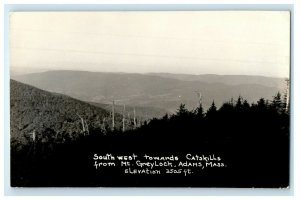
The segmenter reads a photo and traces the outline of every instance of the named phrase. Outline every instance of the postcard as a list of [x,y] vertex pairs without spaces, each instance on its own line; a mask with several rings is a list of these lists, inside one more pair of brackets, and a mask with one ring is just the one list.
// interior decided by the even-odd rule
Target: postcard
[[226,188],[289,188],[290,182],[290,12],[286,11],[148,11],[44,12],[11,12],[9,23],[10,77],[10,109],[11,187],[203,187]]

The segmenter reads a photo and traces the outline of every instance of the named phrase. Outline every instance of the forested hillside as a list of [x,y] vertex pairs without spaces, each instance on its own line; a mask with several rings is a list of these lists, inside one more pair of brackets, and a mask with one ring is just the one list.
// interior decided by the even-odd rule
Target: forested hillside
[[[110,113],[103,109],[81,101],[72,98],[64,95],[49,92],[12,80],[10,82],[10,111],[11,137],[12,145],[16,146],[27,144],[33,140],[34,134],[36,140],[42,142],[46,142],[55,140],[55,142],[62,142],[69,139],[73,139],[81,135],[86,135],[94,129],[101,129],[105,130],[111,128],[111,120]],[[116,126],[121,127],[121,119],[120,115],[116,114]]]

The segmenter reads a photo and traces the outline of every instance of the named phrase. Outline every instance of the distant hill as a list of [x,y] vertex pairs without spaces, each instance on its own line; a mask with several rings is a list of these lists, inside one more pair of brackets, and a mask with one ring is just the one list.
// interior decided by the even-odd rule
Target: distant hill
[[[18,82],[14,80],[10,80],[10,108],[11,140],[13,146],[25,144],[32,140],[32,133],[35,132],[37,140],[41,141],[61,137],[70,137],[68,138],[77,137],[79,133],[84,135],[81,118],[82,118],[84,122],[86,130],[92,127],[101,127],[102,119],[105,118],[109,119],[109,114],[106,110],[64,95],[49,92]],[[120,124],[120,117],[118,114],[116,117],[119,124]]]
[[270,99],[274,96],[276,92],[283,90],[283,86],[280,86],[284,80],[275,78],[247,76],[228,76],[206,75],[200,76],[188,75],[156,74],[141,74],[119,73],[85,72],[87,71],[70,71],[63,70],[59,71],[51,71],[24,75],[13,77],[19,81],[49,91],[65,94],[84,101],[108,104],[113,100],[118,100],[119,104],[125,104],[129,106],[151,107],[163,109],[169,112],[174,113],[182,102],[186,104],[187,108],[191,109],[196,107],[198,102],[196,91],[200,91],[203,97],[202,101],[204,108],[208,108],[213,100],[218,107],[224,102],[232,98],[236,99],[240,95],[250,103],[255,102],[260,98]]
[[286,83],[284,78],[269,77],[262,76],[240,75],[226,75],[206,74],[198,75],[182,74],[160,73],[149,73],[149,75],[159,76],[160,77],[169,78],[186,81],[200,81],[208,83],[221,83],[229,85],[237,85],[252,84],[256,84],[269,87],[274,87],[285,90],[286,84]]

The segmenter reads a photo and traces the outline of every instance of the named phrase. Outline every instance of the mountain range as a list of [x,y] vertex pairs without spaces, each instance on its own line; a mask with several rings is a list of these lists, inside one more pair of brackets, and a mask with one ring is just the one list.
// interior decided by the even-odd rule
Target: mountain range
[[200,75],[182,74],[160,73],[150,73],[148,74],[167,78],[171,78],[180,80],[185,81],[200,81],[208,83],[222,83],[228,85],[235,85],[252,84],[256,84],[269,87],[274,87],[278,88],[283,89],[287,86],[286,85],[285,79],[281,78],[271,77],[262,76],[244,75],[227,75],[205,74]]
[[158,115],[166,112],[171,113],[175,112],[181,103],[186,104],[186,107],[190,109],[197,107],[199,100],[196,93],[201,92],[203,108],[207,109],[211,104],[213,100],[217,106],[232,98],[236,99],[240,95],[250,103],[255,102],[260,98],[271,99],[279,91],[283,93],[285,90],[285,79],[259,76],[233,75],[193,75],[179,74],[157,73],[142,74],[124,73],[113,73],[97,72],[77,71],[59,70],[57,71],[51,71],[15,76],[13,78],[18,81],[34,86],[47,91],[64,94],[82,101],[91,102],[98,106],[112,104],[113,99],[117,105],[125,105],[129,107],[141,107],[147,109],[152,108],[162,110]]

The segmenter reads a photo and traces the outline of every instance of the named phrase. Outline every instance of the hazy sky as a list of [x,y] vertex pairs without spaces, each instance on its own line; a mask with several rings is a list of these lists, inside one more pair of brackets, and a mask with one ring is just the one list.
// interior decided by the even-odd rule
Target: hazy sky
[[289,73],[290,25],[290,19],[289,12],[261,11],[255,11],[249,12],[239,11],[172,12],[167,12],[15,12],[10,14],[10,65],[13,73],[23,73],[59,69],[114,72],[134,72],[138,73],[157,72],[196,74],[242,74],[287,77]]

